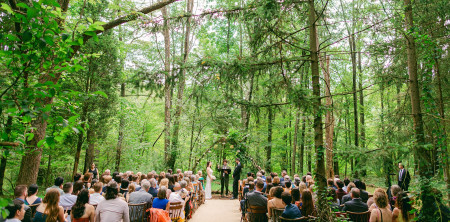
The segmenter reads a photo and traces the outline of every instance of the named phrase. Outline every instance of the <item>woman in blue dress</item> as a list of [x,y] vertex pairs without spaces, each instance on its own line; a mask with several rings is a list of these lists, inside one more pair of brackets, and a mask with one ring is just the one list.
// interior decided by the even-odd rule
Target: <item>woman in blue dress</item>
[[157,198],[154,199],[152,207],[154,208],[161,209],[168,211],[169,211],[170,204],[168,199],[167,198],[167,188],[164,186],[163,186],[159,189],[158,193]]

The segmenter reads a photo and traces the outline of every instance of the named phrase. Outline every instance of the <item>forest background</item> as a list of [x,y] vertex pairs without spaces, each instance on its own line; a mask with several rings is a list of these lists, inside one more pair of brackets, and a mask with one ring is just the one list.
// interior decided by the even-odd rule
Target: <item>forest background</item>
[[[372,186],[385,187],[396,182],[397,164],[401,161],[414,176],[411,189],[425,207],[433,187],[439,190],[448,204],[448,143],[446,130],[450,121],[446,116],[449,104],[449,2],[436,0],[372,1],[325,0],[319,1],[289,0],[195,0],[130,1],[108,0],[1,0],[0,63],[0,114],[2,157],[0,165],[0,195],[10,196],[15,185],[37,183],[41,189],[52,184],[55,177],[62,176],[69,182],[75,172],[84,172],[93,161],[100,171],[106,170],[144,172],[179,168],[185,170],[205,170],[206,160],[218,164],[224,159],[242,158],[245,172],[263,169],[267,172],[287,170],[290,175],[314,172],[319,188],[324,186],[324,179],[333,176],[360,178]],[[430,206],[430,212],[421,211],[425,216],[433,214]]]

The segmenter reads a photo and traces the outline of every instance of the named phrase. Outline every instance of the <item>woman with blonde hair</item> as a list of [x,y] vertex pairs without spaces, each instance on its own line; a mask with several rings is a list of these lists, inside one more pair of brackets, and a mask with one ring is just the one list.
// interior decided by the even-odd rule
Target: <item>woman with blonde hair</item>
[[67,216],[68,215],[64,213],[64,211],[63,207],[59,206],[59,200],[60,194],[58,190],[56,189],[50,189],[46,194],[44,198],[42,203],[37,207],[35,216],[34,217],[33,221],[36,222],[64,222]]
[[129,202],[130,194],[136,190],[136,187],[134,183],[131,183],[128,187],[128,192],[126,196],[125,195],[126,202]]
[[371,211],[370,220],[368,221],[373,222],[392,222],[392,213],[390,209],[388,198],[386,193],[383,189],[379,188],[377,188],[374,193],[374,204],[370,207],[374,206],[372,210],[368,210]]

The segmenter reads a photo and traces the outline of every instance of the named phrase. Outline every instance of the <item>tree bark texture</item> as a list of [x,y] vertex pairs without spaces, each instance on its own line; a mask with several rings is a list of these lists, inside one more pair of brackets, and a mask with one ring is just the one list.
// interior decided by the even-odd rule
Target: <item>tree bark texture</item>
[[[356,45],[354,36],[353,33],[349,39],[350,50],[351,54],[352,68],[353,77],[352,80],[353,100],[353,106],[354,126],[354,144],[356,149],[358,149],[359,145],[359,141],[358,116],[358,108],[357,89],[356,91],[357,83],[357,67],[356,56],[355,47]],[[354,173],[355,174],[355,178],[359,178],[358,177],[359,170],[355,170]],[[355,165],[357,165],[357,157],[355,160]]]
[[318,209],[318,215],[319,221],[327,221],[329,214],[329,208],[326,197],[326,186],[325,163],[325,159],[323,141],[323,132],[321,108],[320,89],[319,60],[318,44],[317,37],[315,9],[314,0],[309,0],[309,30],[310,28],[309,38],[311,58],[311,67],[313,91],[313,94],[316,98],[313,104],[314,120],[314,138],[315,148],[317,153],[315,178],[318,186],[318,202],[317,206],[321,206]]
[[[295,174],[296,156],[297,152],[298,136],[299,127],[300,117],[300,112],[298,108],[297,107],[296,111],[294,129],[293,147],[291,158],[292,158],[291,163],[291,170],[292,174]],[[303,175],[302,173],[301,175]]]
[[171,81],[170,58],[170,36],[168,16],[166,7],[162,7],[161,11],[164,18],[163,33],[164,37],[165,53],[164,61],[165,77],[164,93],[165,95],[165,135],[164,142],[165,162],[167,166],[171,158],[170,145],[170,139],[171,130],[170,132],[171,118],[170,110],[171,106]]
[[[123,146],[124,131],[125,123],[125,116],[121,114],[119,122],[119,126],[118,141],[116,147],[116,154],[115,161],[116,159],[115,167],[115,171],[120,172],[120,167],[121,157]],[[125,96],[125,91],[126,87],[125,83],[121,83],[121,92],[120,96],[121,96],[123,100]]]
[[325,127],[326,149],[326,178],[334,178],[333,159],[333,147],[334,125],[334,117],[332,107],[332,99],[330,89],[331,89],[330,80],[329,66],[330,60],[329,56],[322,56],[322,68],[324,76],[325,84],[325,95],[327,96],[326,101],[327,112],[326,113]]

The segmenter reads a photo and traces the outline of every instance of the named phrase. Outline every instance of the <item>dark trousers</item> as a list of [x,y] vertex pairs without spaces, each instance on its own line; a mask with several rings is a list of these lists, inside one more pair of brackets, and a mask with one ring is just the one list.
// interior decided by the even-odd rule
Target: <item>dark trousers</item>
[[398,185],[405,191],[408,191],[408,184],[404,182],[400,181],[398,181]]
[[233,196],[234,198],[238,198],[238,190],[239,178],[234,178],[233,183]]
[[229,177],[222,177],[221,180],[221,195],[223,195],[224,188],[225,186],[226,191],[226,195],[228,195],[229,191]]

